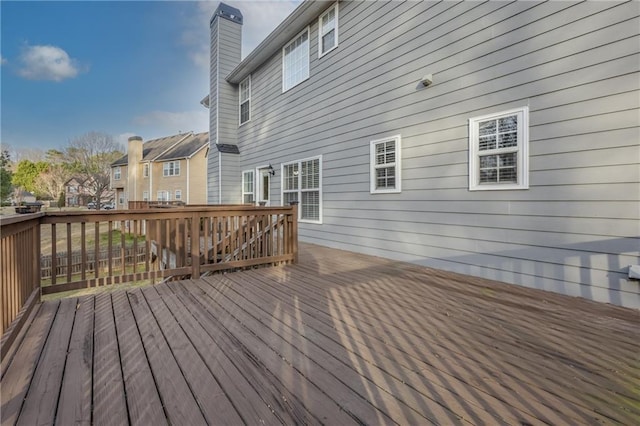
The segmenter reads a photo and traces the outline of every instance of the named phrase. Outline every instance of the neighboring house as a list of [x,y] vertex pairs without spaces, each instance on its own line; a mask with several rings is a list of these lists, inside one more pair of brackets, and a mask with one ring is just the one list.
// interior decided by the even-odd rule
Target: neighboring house
[[640,309],[640,282],[628,279],[628,265],[640,265],[640,35],[640,2],[487,2],[305,1],[241,62],[242,13],[221,3],[211,19],[210,93],[202,103],[209,106],[211,147],[208,162],[208,199],[210,203],[267,202],[275,206],[299,200],[300,240]]
[[[92,201],[94,197],[89,188],[84,184],[86,183],[82,178],[74,177],[65,182],[65,198],[66,206],[85,206]],[[103,202],[109,201],[113,199],[113,191],[108,191],[103,194]]]
[[12,205],[18,205],[21,203],[31,203],[36,202],[36,196],[32,193],[28,191],[20,189],[15,189],[12,195]]
[[[74,177],[65,182],[65,198],[66,206],[87,206],[89,202],[95,202],[95,182],[91,178],[84,180],[78,177]],[[114,191],[111,189],[107,189],[101,195],[100,203],[108,203],[114,201]]]
[[209,142],[207,132],[196,134],[189,132],[144,142],[140,136],[134,136],[128,139],[128,154],[112,163],[111,186],[116,192],[116,209],[127,209],[129,201],[181,201],[187,204],[205,204],[207,199],[206,192],[206,160]]

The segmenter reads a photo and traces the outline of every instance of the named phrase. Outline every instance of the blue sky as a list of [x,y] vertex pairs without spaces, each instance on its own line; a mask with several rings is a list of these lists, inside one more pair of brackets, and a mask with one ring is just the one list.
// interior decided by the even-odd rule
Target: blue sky
[[[208,111],[198,103],[208,92],[208,66],[209,18],[219,2],[161,1],[70,1],[21,2],[1,1],[0,5],[1,27],[0,110],[1,128],[0,141],[3,149],[38,148],[44,150],[64,147],[70,139],[90,131],[107,132],[123,142],[131,135],[141,135],[145,140],[191,130],[199,132],[208,130]],[[243,58],[264,38],[298,5],[300,1],[224,1],[241,10],[244,16],[243,35]]]

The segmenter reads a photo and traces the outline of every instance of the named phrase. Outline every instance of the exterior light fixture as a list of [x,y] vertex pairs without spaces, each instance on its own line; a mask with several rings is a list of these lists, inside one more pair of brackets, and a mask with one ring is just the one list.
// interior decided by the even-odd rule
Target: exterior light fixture
[[269,171],[268,172],[271,176],[275,176],[275,171],[272,165],[270,164],[269,163],[268,169]]
[[430,86],[433,82],[433,78],[432,74],[428,74],[424,76],[423,76],[420,82],[424,87],[426,87]]

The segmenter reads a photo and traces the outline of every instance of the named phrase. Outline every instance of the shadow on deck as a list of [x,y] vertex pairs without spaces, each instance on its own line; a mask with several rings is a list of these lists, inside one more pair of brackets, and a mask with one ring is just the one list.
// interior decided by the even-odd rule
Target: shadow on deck
[[640,312],[539,291],[317,246],[302,244],[299,264],[237,272],[137,289],[42,303],[35,309],[14,353],[1,368],[2,424],[167,424],[353,424],[594,424],[607,423],[640,424]]

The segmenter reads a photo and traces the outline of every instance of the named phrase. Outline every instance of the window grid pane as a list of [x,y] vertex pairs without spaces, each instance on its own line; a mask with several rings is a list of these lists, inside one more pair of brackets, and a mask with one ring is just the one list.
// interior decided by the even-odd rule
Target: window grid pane
[[308,32],[306,31],[284,49],[284,63],[283,76],[284,90],[286,91],[299,83],[308,77],[309,73],[309,53]]
[[300,202],[299,215],[301,220],[320,221],[321,216],[320,173],[320,159],[312,159],[283,165],[283,203],[287,205],[294,201]]

